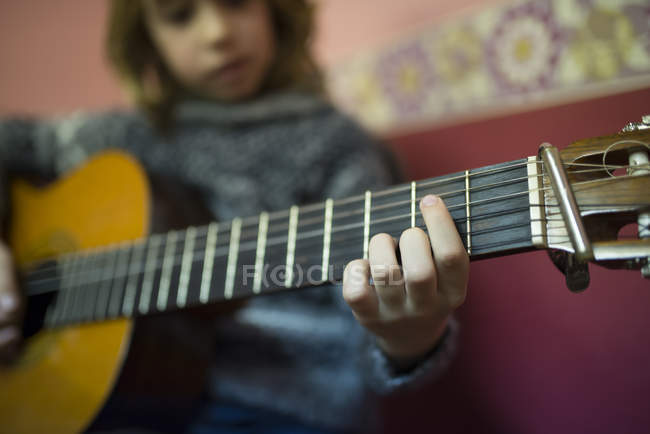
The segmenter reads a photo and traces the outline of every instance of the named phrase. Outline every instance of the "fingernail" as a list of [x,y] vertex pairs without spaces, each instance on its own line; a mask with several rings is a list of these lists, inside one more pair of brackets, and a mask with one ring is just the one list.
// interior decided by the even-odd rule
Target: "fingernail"
[[438,202],[438,200],[439,200],[437,196],[430,194],[428,195],[426,195],[421,201],[421,205],[424,206],[431,206]]

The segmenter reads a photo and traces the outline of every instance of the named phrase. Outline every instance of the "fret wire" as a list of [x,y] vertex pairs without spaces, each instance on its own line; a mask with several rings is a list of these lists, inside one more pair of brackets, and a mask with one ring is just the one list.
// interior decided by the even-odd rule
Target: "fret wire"
[[[86,288],[84,292],[85,303],[82,312],[82,316],[83,320],[90,320],[94,319],[100,295],[102,278],[106,260],[106,256],[102,255],[98,248],[93,247],[90,253],[91,259],[90,265],[88,266],[89,272],[88,274],[89,278],[86,282]],[[97,284],[93,284],[93,282],[98,282]]]
[[225,299],[231,299],[233,294],[234,281],[236,273],[236,267],[239,249],[239,237],[242,219],[236,218],[233,222],[230,241],[230,249],[229,249],[225,283],[224,294]]
[[57,296],[56,301],[55,314],[53,320],[56,325],[65,319],[66,301],[69,299],[70,295],[69,287],[72,276],[72,267],[75,257],[66,253],[62,259],[61,268],[61,290]]
[[467,230],[466,241],[466,245],[467,253],[471,254],[471,232],[470,201],[470,187],[469,174],[469,170],[465,170],[465,191],[466,213],[466,226]]
[[262,276],[265,256],[267,236],[269,216],[268,212],[262,212],[259,219],[258,236],[257,244],[256,248],[255,273],[254,277],[253,290],[256,294],[260,293],[261,289]]
[[174,262],[171,261],[173,257],[176,247],[177,231],[170,231],[168,233],[165,245],[161,274],[159,283],[159,287],[156,306],[159,311],[164,311],[167,307],[169,292],[171,281],[171,273],[173,269]]
[[372,193],[368,189],[365,193],[364,216],[364,228],[363,251],[363,259],[368,259],[369,234],[370,228],[370,223],[371,207]]
[[544,197],[543,192],[538,190],[540,183],[540,178],[534,175],[539,174],[539,169],[544,167],[536,165],[537,157],[529,157],[527,168],[528,179],[529,195],[529,204],[531,223],[531,234],[533,244],[537,246],[544,246],[546,237],[546,226],[536,221],[545,214],[543,209],[540,205],[544,203]]
[[60,317],[60,313],[62,309],[64,281],[65,271],[64,262],[70,255],[63,255],[60,260],[55,263],[55,268],[59,277],[60,275],[59,284],[59,292],[53,296],[52,301],[48,306],[45,325],[48,327],[53,327],[57,325]]
[[93,280],[92,275],[97,275],[93,268],[96,264],[94,262],[98,260],[93,248],[86,251],[84,268],[86,268],[91,271],[85,275],[86,279],[83,279],[79,285],[77,301],[77,307],[74,314],[76,321],[83,321],[85,318],[85,314],[88,308],[89,301],[92,302],[93,297],[89,297],[89,288],[86,287]]
[[137,287],[140,274],[140,270],[143,264],[145,245],[146,244],[143,240],[133,246],[133,252],[129,266],[129,273],[123,302],[122,311],[126,316],[131,316],[134,310]]
[[187,295],[189,284],[194,253],[196,232],[196,228],[192,226],[187,227],[181,262],[181,267],[178,286],[176,303],[179,308],[185,306],[187,299]]
[[75,309],[77,294],[77,281],[80,279],[81,275],[77,270],[83,267],[79,267],[84,253],[75,256],[71,265],[71,278],[69,284],[68,295],[64,309],[63,319],[66,323],[70,321],[73,317],[75,313]]
[[323,233],[323,242],[322,265],[322,281],[327,281],[328,275],[330,247],[332,216],[333,200],[330,198],[328,198],[325,203],[325,219]]
[[158,234],[150,238],[142,283],[140,291],[140,296],[138,309],[141,314],[145,314],[149,311],[152,292],[153,290],[153,283],[154,276],[157,266],[157,253],[161,243],[162,243],[162,235]]
[[120,304],[124,290],[126,278],[128,271],[128,267],[131,249],[127,243],[124,243],[117,249],[118,253],[118,257],[115,276],[114,275],[113,286],[111,292],[111,297],[109,304],[108,313],[109,317],[115,317],[119,316]]
[[290,210],[290,215],[287,245],[287,249],[285,265],[285,287],[290,287],[293,282],[293,270],[296,241],[296,234],[298,219],[298,213],[299,207],[294,205]]
[[70,271],[70,277],[68,281],[68,288],[66,292],[67,297],[65,297],[63,307],[62,318],[61,318],[63,322],[68,322],[72,316],[75,302],[75,289],[76,283],[80,276],[77,270],[82,254],[78,255],[72,255],[69,267]]
[[102,254],[108,255],[108,266],[104,269],[104,273],[102,275],[103,284],[100,285],[100,292],[98,296],[95,308],[95,319],[105,319],[107,312],[108,304],[111,294],[111,285],[115,270],[117,255],[117,250],[110,250]]
[[[208,300],[213,271],[216,243],[218,240],[218,234],[219,224],[214,222],[209,225],[208,236],[206,241],[204,261],[200,290],[200,302],[205,304]],[[185,305],[186,300],[185,299],[178,305],[182,307]]]
[[411,228],[415,227],[415,217],[416,207],[415,209],[416,201],[416,182],[414,181],[412,182],[411,183],[411,200],[410,198],[411,206]]
[[[66,321],[71,322],[76,321],[79,310],[79,305],[81,302],[81,286],[85,277],[86,279],[85,273],[76,272],[76,278],[73,285],[71,286],[69,310],[66,316]],[[85,269],[84,264],[85,258],[88,254],[88,250],[76,259],[75,267],[77,270],[81,270]]]
[[70,288],[69,299],[69,303],[67,307],[67,311],[65,317],[65,322],[70,322],[74,320],[77,313],[77,308],[79,293],[79,283],[82,279],[83,275],[76,270],[83,270],[82,263],[83,259],[87,252],[85,252],[75,258],[74,269],[74,275],[75,279],[71,283]]

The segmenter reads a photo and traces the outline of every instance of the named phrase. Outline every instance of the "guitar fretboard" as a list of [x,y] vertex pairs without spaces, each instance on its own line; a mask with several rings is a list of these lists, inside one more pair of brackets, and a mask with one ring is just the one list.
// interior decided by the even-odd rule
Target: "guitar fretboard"
[[445,201],[469,255],[474,259],[532,249],[531,224],[530,179],[541,175],[529,173],[529,161],[524,159],[400,185],[382,191],[365,193],[354,197],[301,206],[293,206],[288,210],[273,212],[160,234],[103,248],[67,254],[29,272],[23,277],[27,293],[31,297],[55,296],[48,308],[45,323],[49,326],[143,315],[273,292],[340,281],[344,266],[351,260],[367,257],[369,240],[374,234],[387,233],[397,238],[405,228],[418,227],[426,230],[418,205],[420,199],[431,192],[439,196]]

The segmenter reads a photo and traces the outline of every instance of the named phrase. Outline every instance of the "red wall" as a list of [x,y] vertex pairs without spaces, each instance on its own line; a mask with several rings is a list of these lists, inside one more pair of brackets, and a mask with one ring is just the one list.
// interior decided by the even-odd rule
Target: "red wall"
[[[607,270],[591,266],[591,287],[582,294],[571,294],[565,287],[563,277],[553,266],[543,251],[472,263],[468,299],[457,315],[463,324],[459,357],[443,380],[419,395],[394,399],[387,403],[389,432],[502,433],[647,433],[650,428],[650,281],[642,279],[640,272]],[[403,158],[409,173],[415,178],[423,178],[533,155],[540,143],[547,141],[561,148],[578,139],[617,132],[626,122],[639,120],[641,115],[650,112],[650,89],[631,93],[468,124],[391,138],[395,148]]]

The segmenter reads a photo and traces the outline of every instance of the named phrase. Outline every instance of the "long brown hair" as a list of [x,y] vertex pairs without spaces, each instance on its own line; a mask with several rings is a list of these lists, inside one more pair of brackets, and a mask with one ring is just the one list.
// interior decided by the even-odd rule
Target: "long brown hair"
[[[143,110],[158,129],[165,130],[169,128],[174,106],[179,97],[180,88],[164,64],[151,39],[145,24],[142,1],[137,0],[111,0],[106,45],[106,51],[109,62],[119,77],[136,106]],[[309,0],[263,0],[268,2],[273,21],[277,45],[275,60],[262,86],[261,93],[289,87],[321,94],[324,90],[322,75],[311,53],[310,47],[314,26],[314,6]]]

